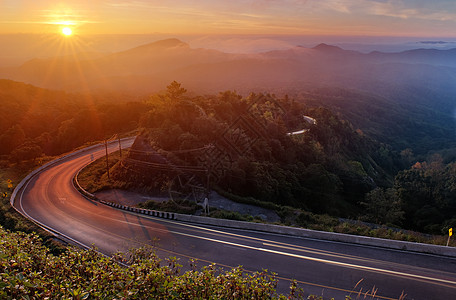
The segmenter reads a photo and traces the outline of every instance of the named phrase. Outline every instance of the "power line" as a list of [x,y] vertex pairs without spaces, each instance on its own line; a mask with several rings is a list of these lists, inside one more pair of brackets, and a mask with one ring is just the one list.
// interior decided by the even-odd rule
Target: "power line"
[[207,169],[202,167],[193,166],[181,165],[176,165],[169,163],[157,163],[144,161],[140,160],[136,160],[131,158],[126,158],[125,161],[127,161],[138,164],[143,165],[151,166],[152,167],[163,170],[171,170],[176,169],[179,171],[200,172],[207,172]]

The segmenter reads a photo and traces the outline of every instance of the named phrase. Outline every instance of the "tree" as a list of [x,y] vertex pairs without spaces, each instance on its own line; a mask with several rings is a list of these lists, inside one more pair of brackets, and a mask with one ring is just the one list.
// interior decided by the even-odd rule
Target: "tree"
[[0,135],[0,154],[8,154],[12,151],[19,146],[24,143],[26,137],[24,131],[20,125],[16,124],[7,130],[4,134]]
[[181,87],[181,84],[175,81],[174,81],[168,85],[167,88],[167,94],[172,100],[176,100],[181,99],[181,98],[187,91],[186,89]]
[[24,144],[12,151],[11,156],[16,162],[19,162],[27,160],[34,160],[42,155],[43,152],[41,147],[31,142],[26,142]]
[[392,188],[385,189],[381,188],[377,188],[366,194],[365,198],[365,202],[360,203],[366,208],[366,213],[364,216],[367,221],[373,222],[377,224],[391,224],[400,225],[404,217],[404,211],[402,211],[401,202],[394,189]]

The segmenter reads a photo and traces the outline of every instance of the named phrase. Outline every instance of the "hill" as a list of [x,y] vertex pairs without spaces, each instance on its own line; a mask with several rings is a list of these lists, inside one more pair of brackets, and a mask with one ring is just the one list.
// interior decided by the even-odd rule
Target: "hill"
[[[397,95],[400,100],[395,100],[379,94],[372,94],[357,89],[335,88],[328,87],[324,88],[310,89],[305,92],[296,92],[296,98],[309,106],[324,106],[339,114],[351,122],[355,128],[360,129],[367,135],[375,139],[391,146],[394,150],[399,152],[408,149],[412,151],[414,160],[425,160],[427,155],[437,152],[455,153],[456,141],[453,135],[456,129],[454,121],[452,95],[442,96],[435,94],[425,94],[413,89],[409,90],[404,88]],[[454,157],[450,154],[445,160],[450,162]]]
[[[355,217],[359,210],[357,206],[367,192],[378,186],[390,186],[395,173],[401,169],[401,159],[385,146],[355,131],[348,122],[340,119],[327,109],[307,107],[289,98],[278,98],[271,95],[253,94],[245,98],[233,92],[224,92],[217,96],[189,97],[183,94],[177,95],[170,89],[167,94],[153,99],[148,113],[143,116],[140,125],[144,129],[132,147],[128,156],[112,173],[114,178],[156,194],[175,189],[181,194],[196,187],[200,191],[217,187],[234,194],[245,197],[253,197],[262,201],[303,208],[318,213],[329,213],[334,215]],[[308,128],[298,135],[290,135],[289,132]],[[308,122],[304,116],[314,118],[316,123]]]
[[[345,50],[331,45],[321,44],[311,48],[297,47],[286,50],[273,51],[256,54],[230,54],[208,49],[193,49],[187,44],[176,39],[168,39],[140,46],[126,51],[111,54],[99,55],[95,58],[79,56],[71,57],[57,57],[49,59],[34,59],[27,62],[19,68],[4,70],[0,73],[2,77],[34,84],[41,87],[77,90],[100,90],[109,87],[115,90],[133,90],[138,87],[141,91],[156,92],[158,87],[153,82],[161,77],[165,83],[176,80],[193,89],[197,88],[205,92],[215,89],[206,82],[218,84],[225,82],[223,90],[234,89],[251,89],[260,83],[266,88],[280,88],[285,89],[300,84],[309,84],[321,86],[333,85],[360,89],[366,91],[378,91],[379,86],[384,89],[397,82],[396,86],[406,83],[419,86],[424,82],[428,85],[452,86],[446,75],[454,75],[454,66],[456,66],[456,50],[440,50],[420,49],[396,53],[385,53],[375,52],[368,54]],[[135,84],[133,78],[149,79],[152,86],[146,89],[139,83]],[[129,84],[115,85],[122,80]],[[440,72],[444,72],[439,77],[434,77]]]
[[135,122],[144,108],[143,104],[126,101],[118,102],[116,97],[109,95],[95,97],[91,95],[72,94],[61,91],[55,91],[36,87],[28,84],[0,79],[0,114],[4,116],[0,119],[0,158],[16,161],[35,159],[43,155],[57,155],[80,146],[87,142],[103,139],[114,134],[136,129]]
[[[398,152],[410,147],[417,154],[424,155],[431,151],[454,148],[455,144],[451,134],[454,130],[453,113],[456,101],[456,50],[417,49],[398,53],[386,53],[374,52],[366,54],[321,43],[313,48],[296,47],[288,49],[254,54],[232,54],[206,49],[193,49],[187,44],[176,39],[169,39],[144,45],[122,52],[91,57],[57,57],[50,59],[34,59],[17,68],[0,70],[0,77],[13,79],[43,87],[73,91],[125,93],[137,95],[144,95],[159,91],[170,82],[176,80],[197,94],[216,93],[222,90],[235,90],[244,96],[250,92],[271,93],[282,96],[286,94],[303,101],[314,101],[314,105],[323,105],[340,112],[363,131],[373,133],[375,138],[392,145]],[[335,96],[334,91],[340,91],[339,96]],[[346,97],[340,95],[351,95],[353,99]],[[316,91],[314,96],[306,97]]]

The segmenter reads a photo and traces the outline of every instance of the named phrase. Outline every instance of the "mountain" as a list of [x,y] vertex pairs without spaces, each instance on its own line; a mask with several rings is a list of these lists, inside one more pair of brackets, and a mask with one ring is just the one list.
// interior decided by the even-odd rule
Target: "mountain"
[[[455,130],[453,116],[456,100],[456,49],[446,50],[419,49],[395,53],[372,52],[367,54],[343,49],[332,45],[320,44],[312,48],[297,46],[289,49],[253,54],[235,54],[206,49],[195,49],[177,39],[168,39],[147,44],[122,52],[92,56],[56,57],[49,59],[33,59],[19,67],[0,70],[0,77],[33,84],[40,87],[73,91],[95,92],[104,91],[145,95],[161,90],[170,82],[175,80],[181,83],[188,89],[198,93],[215,93],[225,90],[235,90],[240,93],[261,92],[302,96],[301,101],[313,101],[318,98],[316,105],[326,105],[352,117],[351,121],[364,131],[373,133],[382,140],[394,145],[400,150],[411,145],[421,154],[431,149],[456,147],[452,137]],[[343,97],[322,97],[321,91],[329,88],[339,90],[345,95],[354,94],[355,100]],[[411,130],[407,130],[405,124],[419,131],[415,140]],[[317,94],[309,98],[304,95],[311,90],[319,90]],[[396,131],[403,134],[398,141],[394,139]],[[352,101],[359,104],[350,111]],[[402,129],[398,131],[398,121]]]
[[[56,57],[49,59],[32,59],[16,69],[11,68],[0,72],[1,77],[33,84],[42,87],[75,91],[112,90],[135,90],[140,87],[134,77],[147,75],[153,79],[155,74],[166,72],[196,64],[218,62],[228,60],[230,55],[213,50],[201,49],[191,49],[189,45],[176,39],[169,39],[137,47],[126,51],[110,54],[102,55],[94,59],[76,59],[72,57]],[[120,82],[124,79],[133,85],[127,86]]]
[[397,62],[413,64],[425,64],[441,66],[450,67],[456,67],[456,49],[445,50],[429,49],[416,49],[414,50],[410,50],[398,53],[391,53],[373,52],[368,55],[371,59],[376,60],[382,63],[391,62]]
[[[291,88],[302,84],[323,86],[327,85],[352,88],[377,92],[385,86],[393,86],[397,83],[422,86],[422,82],[436,84],[441,88],[454,85],[452,80],[456,65],[456,50],[435,50],[423,49],[394,53],[373,52],[368,54],[345,50],[339,47],[324,44],[320,44],[312,48],[296,47],[290,49],[254,54],[233,54],[207,49],[193,49],[188,44],[176,39],[167,39],[140,46],[123,52],[95,56],[59,57],[48,59],[32,59],[18,68],[0,70],[0,77],[33,84],[41,87],[63,89],[75,91],[115,90],[152,92],[167,82],[176,80],[193,89],[204,91],[213,91],[215,86],[223,89],[250,90],[261,86],[268,89]],[[436,74],[451,75],[437,82],[433,80]]]

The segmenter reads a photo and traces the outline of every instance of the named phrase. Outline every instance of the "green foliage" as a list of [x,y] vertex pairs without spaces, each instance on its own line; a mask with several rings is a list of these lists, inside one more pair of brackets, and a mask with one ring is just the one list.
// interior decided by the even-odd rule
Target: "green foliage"
[[217,210],[219,209],[215,210],[211,210],[210,214],[209,215],[210,217],[224,219],[242,221],[252,221],[255,219],[250,215],[243,215],[237,212],[228,211],[222,210]]
[[[83,250],[71,247],[57,255],[51,254],[36,234],[14,233],[0,228],[0,299],[7,299],[183,299],[305,299],[305,294],[295,281],[291,282],[289,295],[277,294],[276,289],[278,280],[275,274],[265,270],[257,272],[247,272],[240,266],[226,271],[213,264],[199,268],[194,260],[189,261],[190,270],[183,273],[178,258],[172,257],[162,260],[155,255],[153,248],[146,247],[130,250],[128,254],[116,253],[111,259],[98,253],[95,249]],[[319,297],[310,295],[308,299],[320,299]]]
[[15,149],[11,152],[11,156],[14,161],[18,163],[18,162],[30,160],[34,160],[41,156],[43,154],[42,150],[40,146],[34,143],[25,143]]
[[[51,255],[47,248],[42,245],[40,240],[35,234],[13,233],[9,232],[0,227],[0,243],[2,251],[0,257],[0,299],[15,299],[24,298],[43,299],[49,297],[61,299],[140,299],[148,298],[159,299],[271,299],[285,296],[276,294],[277,281],[275,274],[265,271],[250,273],[246,272],[240,267],[224,271],[211,264],[197,270],[194,260],[190,262],[192,269],[182,274],[177,258],[170,258],[164,261],[160,260],[150,248],[133,249],[128,255],[116,254],[112,260],[97,253],[94,249],[82,250],[71,248],[58,256]],[[129,263],[128,267],[121,266],[115,260]]]
[[366,221],[371,222],[378,224],[392,224],[401,225],[404,218],[404,212],[402,209],[402,204],[394,189],[391,188],[387,189],[377,188],[366,194],[365,202],[361,203],[366,209],[366,211],[363,217]]
[[19,146],[24,142],[26,137],[25,136],[24,130],[22,128],[19,124],[15,124],[10,128],[0,135],[0,144],[2,145],[0,154],[7,154],[14,150],[15,148]]
[[417,163],[408,170],[400,171],[396,177],[394,187],[403,205],[403,209],[405,212],[405,227],[431,233],[445,233],[448,229],[446,224],[450,223],[456,213],[456,163],[452,163],[444,165],[440,156],[436,155],[428,162]]
[[[451,152],[454,158],[455,150],[454,131],[455,127],[453,114],[454,108],[454,87],[439,88],[430,88],[430,83],[410,88],[410,82],[401,86],[385,86],[383,81],[380,87],[374,89],[375,93],[367,93],[360,90],[329,87],[315,89],[306,93],[301,97],[300,101],[312,106],[324,106],[341,115],[352,123],[355,128],[359,128],[367,135],[387,145],[391,145],[393,150],[398,152],[408,149],[415,155],[426,155],[430,150],[439,151],[453,148]],[[401,169],[409,167],[394,159],[394,167]]]
[[220,195],[238,203],[247,204],[256,206],[272,210],[276,210],[280,209],[280,206],[272,202],[261,201],[252,197],[244,197],[230,193],[215,186],[214,190]]
[[[174,166],[184,166],[188,169],[203,170],[198,173],[190,171],[183,177],[192,178],[203,186],[207,184],[207,169],[211,174],[209,183],[240,197],[257,199],[262,202],[296,206],[316,212],[348,216],[357,210],[356,204],[364,199],[364,194],[378,185],[391,184],[393,176],[391,164],[394,155],[389,149],[354,131],[349,123],[340,119],[327,109],[306,107],[288,97],[280,98],[273,95],[253,94],[243,97],[231,91],[223,92],[216,96],[194,97],[185,96],[180,84],[173,82],[165,95],[154,95],[149,102],[149,111],[144,114],[139,124],[144,128],[123,164],[124,168],[118,170],[118,179],[137,184],[136,188],[151,187],[158,191],[174,180],[176,175]],[[288,132],[304,128],[310,129],[300,136],[289,136]],[[304,119],[305,114],[314,118],[318,121],[314,125]],[[156,166],[169,166],[167,173]],[[131,163],[131,159],[142,163]],[[171,96],[177,92],[180,96]]]
[[194,214],[200,207],[196,203],[185,200],[177,199],[172,200],[159,202],[153,200],[149,200],[144,203],[138,203],[138,207],[147,209],[163,211],[180,213],[185,214]]
[[[107,177],[107,168],[105,155],[92,163],[83,168],[80,172],[78,176],[78,181],[81,186],[88,192],[93,193],[107,189],[118,188],[125,188],[126,183],[121,181],[111,180]],[[117,151],[108,155],[108,166],[111,171],[119,161],[120,159],[119,151]]]
[[168,85],[167,88],[167,96],[168,96],[173,100],[175,100],[181,98],[187,91],[186,89],[181,87],[181,84],[175,81],[174,81]]
[[8,80],[0,80],[0,113],[3,117],[0,121],[0,155],[7,155],[14,161],[32,160],[38,158],[41,154],[48,155],[58,155],[92,141],[103,139],[117,133],[127,132],[136,129],[141,115],[146,110],[147,104],[139,102],[116,101],[110,97],[103,97],[87,96],[47,90]]

